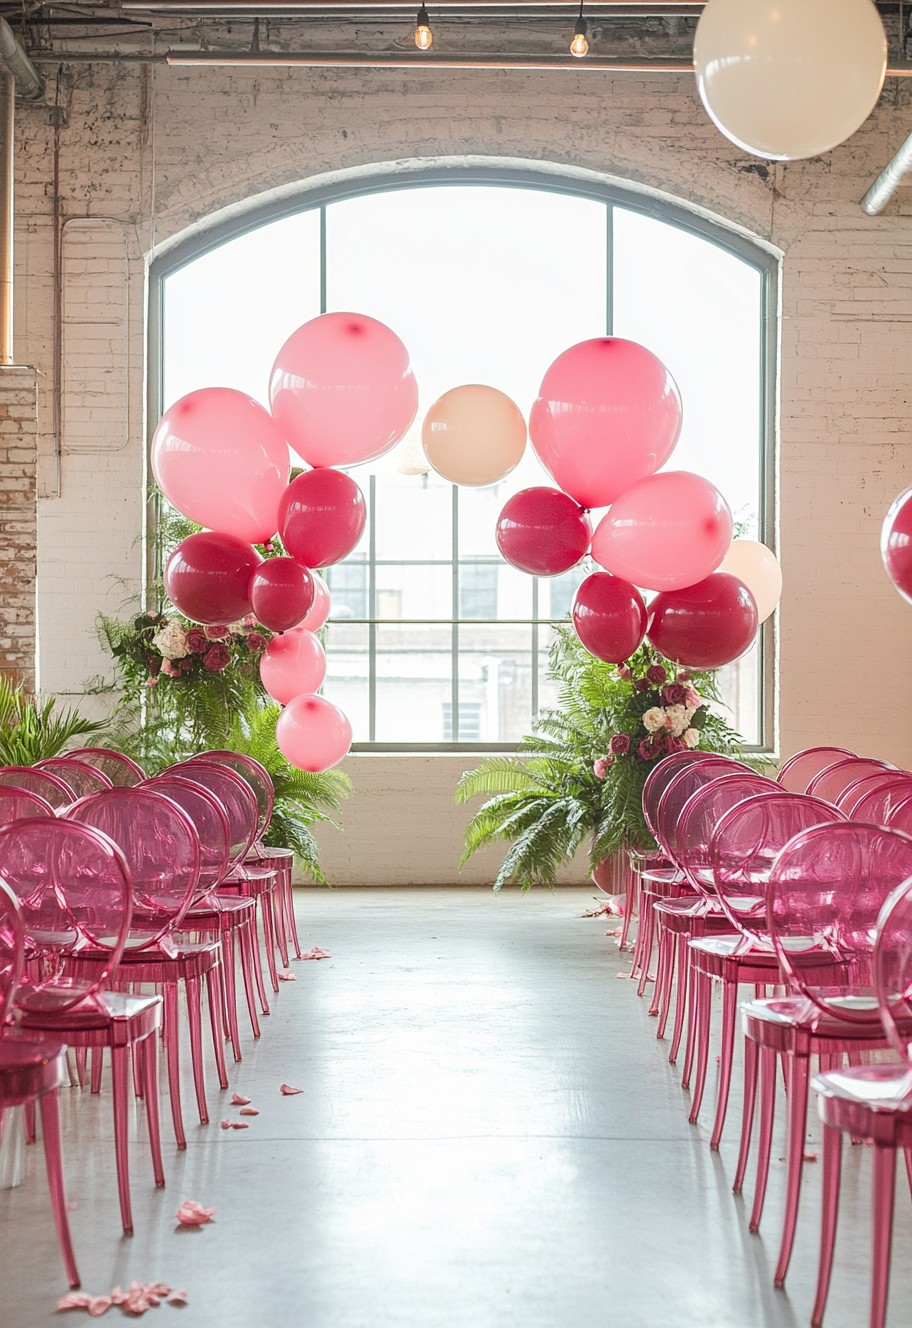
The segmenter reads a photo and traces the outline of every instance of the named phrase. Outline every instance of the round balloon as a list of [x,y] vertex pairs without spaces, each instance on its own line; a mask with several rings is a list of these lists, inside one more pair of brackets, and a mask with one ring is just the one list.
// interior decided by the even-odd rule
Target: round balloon
[[250,596],[252,611],[260,623],[271,631],[281,633],[300,625],[313,606],[315,597],[313,575],[306,567],[292,558],[276,557],[262,562],[251,577]]
[[279,507],[279,528],[284,547],[297,559],[310,568],[328,566],[344,558],[358,543],[366,523],[366,505],[360,488],[347,474],[329,467],[308,471],[296,477],[286,489]]
[[580,505],[561,491],[545,487],[533,487],[521,491],[509,499],[502,510],[496,526],[496,542],[501,553],[508,563],[522,571],[535,575],[552,576],[566,571],[575,566],[587,552],[591,536],[591,526]]
[[636,587],[627,581],[604,572],[596,572],[587,577],[577,589],[572,608],[573,625],[580,640],[589,653],[606,662],[618,664],[629,658],[641,645],[645,635],[647,620],[646,606]]
[[886,571],[898,592],[907,602],[912,603],[912,488],[908,488],[895,499],[888,511],[883,523],[881,535],[881,553]]
[[592,557],[607,570],[645,589],[676,590],[702,580],[718,567],[731,544],[733,525],[731,512],[723,496],[707,479],[689,472],[671,471],[644,478],[622,494],[596,528],[592,542]]
[[248,544],[233,535],[206,531],[194,534],[181,541],[169,558],[164,573],[165,590],[172,603],[187,618],[206,625],[225,624],[239,620],[251,611],[250,587],[253,574],[262,561],[259,554]]
[[260,677],[267,694],[284,706],[301,694],[314,694],[323,683],[326,671],[326,659],[322,645],[313,632],[303,628],[296,628],[272,639],[260,659]]
[[768,547],[756,541],[748,539],[735,539],[732,543],[719,569],[735,575],[748,587],[757,605],[759,623],[763,623],[773,613],[781,596],[783,581],[781,567],[776,557]]
[[522,413],[510,398],[495,388],[472,384],[457,387],[447,392],[432,405],[423,423],[422,440],[427,459],[436,472],[453,483],[470,486],[490,485],[504,478],[521,460],[525,447],[527,429]]
[[562,353],[547,370],[531,412],[529,430],[534,449],[554,481],[586,509],[608,505],[634,483],[659,469],[668,459],[677,443],[682,421],[681,399],[675,382],[661,361],[645,347],[627,340],[609,337],[582,342]]
[[279,717],[276,728],[276,739],[280,750],[292,766],[304,771],[320,773],[338,764],[348,752],[352,739],[352,730],[349,720],[339,708],[324,698],[316,695],[302,694],[292,698]]
[[169,501],[191,521],[252,543],[264,542],[278,531],[278,503],[289,479],[289,445],[273,417],[256,400],[235,389],[215,387],[194,391],[179,400],[163,414],[152,439],[151,463],[155,479]]
[[405,346],[389,328],[373,318],[353,313],[328,313],[306,323],[290,336],[279,352],[271,373],[270,398],[273,414],[295,452],[312,466],[349,465],[369,461],[389,451],[405,434],[417,414],[418,391]]
[[737,660],[750,646],[756,635],[758,623],[756,604],[747,586],[731,573],[716,571],[699,583],[679,590],[659,593],[650,604],[647,631],[647,639],[662,655],[678,664],[703,669],[714,669]]
[[315,596],[313,606],[299,626],[313,632],[319,631],[325,624],[331,611],[331,604],[330,593],[324,580],[317,573],[313,573]]
[[887,69],[887,40],[879,14],[871,0],[714,0],[703,9],[695,34],[694,58],[699,92],[708,114],[723,134],[748,153],[774,160],[796,160],[824,154],[851,136],[869,116],[879,98]]

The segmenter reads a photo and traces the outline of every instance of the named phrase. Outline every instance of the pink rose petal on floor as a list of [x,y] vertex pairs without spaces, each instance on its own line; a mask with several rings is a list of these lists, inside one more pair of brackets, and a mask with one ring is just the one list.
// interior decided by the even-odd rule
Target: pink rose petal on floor
[[201,1225],[209,1222],[212,1216],[216,1212],[216,1208],[204,1208],[199,1202],[192,1200],[185,1200],[180,1206],[175,1216],[177,1221],[183,1225]]
[[818,1161],[818,1154],[815,1152],[809,1152],[804,1154],[803,1159],[804,1161],[809,1163]]
[[[284,981],[296,981],[296,974],[290,972],[279,971],[277,974],[278,979]],[[316,955],[311,957],[317,957]]]
[[251,1099],[248,1097],[238,1093],[234,1093],[231,1100],[232,1105],[246,1106],[250,1103]]
[[167,1296],[167,1303],[176,1306],[185,1305],[188,1299],[186,1290],[174,1290]]
[[239,1114],[243,1116],[255,1116],[259,1115],[259,1110],[249,1106],[241,1108]]
[[69,1201],[66,1206],[68,1211],[73,1211],[77,1210],[79,1206],[77,1201]]
[[232,1129],[246,1129],[250,1126],[245,1122],[231,1122],[230,1125]]
[[292,1087],[284,1083],[280,1087],[280,1093],[283,1095],[295,1095],[303,1093],[303,1089]]
[[628,979],[631,975],[626,972],[620,972],[616,974],[616,979]]
[[622,933],[622,928],[615,928],[606,931],[604,935],[612,937],[619,937]]
[[220,1125],[221,1129],[226,1130],[231,1129],[231,1122],[228,1120],[221,1120]]
[[111,1306],[113,1302],[110,1296],[105,1297],[95,1297],[91,1299],[86,1307],[90,1316],[95,1317],[99,1317],[105,1313]]
[[314,947],[311,951],[301,955],[301,959],[306,960],[316,960],[333,957],[329,953],[324,951],[318,947]]
[[63,1311],[73,1309],[87,1308],[92,1298],[88,1293],[80,1292],[70,1292],[58,1300],[56,1307],[57,1311]]

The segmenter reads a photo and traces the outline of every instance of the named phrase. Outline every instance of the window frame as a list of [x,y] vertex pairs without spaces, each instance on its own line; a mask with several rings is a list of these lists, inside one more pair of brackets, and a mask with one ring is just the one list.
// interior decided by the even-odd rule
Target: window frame
[[[613,334],[613,207],[620,207],[669,224],[714,244],[755,268],[760,277],[760,419],[758,539],[777,551],[777,492],[780,260],[775,251],[743,231],[689,207],[684,202],[615,181],[505,164],[428,164],[409,169],[400,167],[301,186],[287,195],[235,213],[162,248],[151,260],[148,273],[147,450],[164,405],[162,338],[165,282],[173,273],[229,241],[290,216],[320,209],[320,307],[325,313],[327,301],[326,244],[326,208],[334,203],[377,193],[440,185],[528,189],[583,197],[605,204],[607,241],[605,335]],[[763,624],[759,632],[760,742],[745,744],[748,752],[774,754],[777,736],[777,617],[776,613]],[[352,744],[353,753],[454,754],[465,752],[513,752],[516,742],[458,742],[403,743],[370,741]],[[159,506],[152,495],[146,509],[147,574],[150,578],[161,570],[161,552],[157,537]],[[548,626],[551,620],[529,622],[533,635],[533,710],[537,701],[537,627]],[[458,672],[454,659],[453,713],[458,715]],[[371,557],[368,561],[368,596],[376,580]],[[537,615],[537,577],[532,610]]]

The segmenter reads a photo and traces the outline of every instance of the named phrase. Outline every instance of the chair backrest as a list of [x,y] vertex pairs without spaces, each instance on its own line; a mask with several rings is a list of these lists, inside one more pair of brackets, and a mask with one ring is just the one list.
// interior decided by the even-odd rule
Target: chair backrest
[[146,777],[145,771],[134,761],[122,753],[109,749],[94,747],[85,747],[68,752],[66,756],[76,759],[102,772],[109,780],[112,786],[121,786],[128,787],[135,786],[144,781]]
[[200,784],[215,795],[225,810],[230,830],[230,864],[232,869],[244,859],[256,836],[259,816],[256,800],[247,782],[228,767],[205,761],[193,759],[172,767],[162,773],[179,775]]
[[75,798],[80,798],[112,787],[111,782],[103,772],[69,756],[63,756],[36,763],[35,768],[58,775],[72,790]]
[[0,1030],[6,1023],[14,996],[20,982],[24,965],[25,936],[21,912],[15,894],[4,881],[0,878]]
[[133,892],[133,920],[127,940],[127,949],[144,948],[155,944],[179,924],[197,892],[200,867],[200,846],[198,836],[190,818],[176,803],[147,785],[136,788],[111,788],[79,800],[64,814],[67,818],[103,831],[121,850],[129,866]]
[[885,903],[878,920],[873,959],[874,983],[882,1024],[892,1044],[903,1058],[912,1065],[912,878],[899,885]]
[[748,771],[748,767],[724,757],[706,755],[701,761],[688,763],[675,772],[662,794],[655,812],[655,835],[662,849],[673,861],[677,862],[676,839],[680,816],[684,806],[694,792],[705,784],[729,774]]
[[709,847],[716,825],[723,814],[746,799],[779,789],[774,781],[750,771],[739,771],[716,778],[694,791],[682,809],[676,835],[677,858],[687,877],[697,891],[711,898],[716,897]]
[[70,805],[76,799],[71,786],[58,776],[50,771],[28,766],[0,766],[0,786],[23,789],[38,795],[56,811]]
[[[15,822],[0,829],[0,876],[18,900],[28,949],[37,956],[15,996],[17,1007],[35,1010],[61,1010],[70,1008],[104,986],[120,960],[132,916],[132,893],[129,869],[120,849],[107,836],[93,828],[56,817]],[[88,979],[68,976],[61,969],[60,958],[78,952],[86,943],[105,952],[105,960]]]
[[684,765],[704,758],[707,754],[691,750],[670,754],[658,760],[647,776],[642,790],[642,806],[644,817],[651,831],[655,836],[655,815],[661,797],[670,781]]
[[852,757],[834,763],[819,773],[811,782],[807,791],[812,796],[819,797],[836,805],[838,800],[850,785],[866,774],[880,773],[897,770],[893,765],[873,759]]
[[853,819],[878,823],[883,823],[881,816],[875,816],[861,809],[867,806],[878,807],[880,802],[876,795],[884,791],[900,789],[912,792],[912,774],[898,770],[882,770],[866,774],[849,785],[837,800],[836,805]]
[[274,806],[275,792],[271,776],[263,765],[248,755],[227,750],[213,750],[201,753],[197,759],[225,766],[231,769],[247,782],[255,796],[258,808],[258,830],[256,838],[260,840],[268,827]]
[[908,834],[912,834],[912,789],[908,789],[893,799],[887,810],[883,823],[890,828],[901,831]]
[[884,772],[883,782],[869,789],[855,804],[850,814],[853,819],[882,825],[887,823],[891,810],[912,791],[912,777],[901,772],[892,773]]
[[778,788],[734,805],[719,818],[709,843],[709,861],[716,890],[724,911],[735,928],[762,948],[770,945],[767,920],[766,900],[771,872],[779,852],[796,834],[811,827],[845,819],[845,815],[822,800]]
[[214,794],[200,784],[177,774],[158,776],[145,782],[143,786],[163,794],[183,809],[192,821],[200,842],[200,869],[195,900],[207,894],[228,874],[230,861],[230,828],[224,808]]
[[878,918],[884,904],[894,890],[912,875],[912,837],[896,830],[845,820],[803,830],[786,844],[773,864],[767,900],[767,921],[777,956],[791,987],[808,997],[824,1013],[858,1024],[879,1024],[873,969],[873,950]]
[[813,778],[827,767],[844,758],[855,756],[847,749],[828,746],[822,746],[805,749],[795,754],[784,763],[779,772],[777,780],[787,791],[795,793],[806,793]]
[[0,786],[0,826],[22,819],[55,816],[54,809],[41,797],[24,789],[7,786]]

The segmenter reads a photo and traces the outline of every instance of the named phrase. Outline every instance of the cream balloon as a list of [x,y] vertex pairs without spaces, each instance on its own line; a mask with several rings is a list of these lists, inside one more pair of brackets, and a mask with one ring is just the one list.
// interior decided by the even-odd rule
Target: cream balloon
[[887,41],[881,20],[872,0],[712,0],[704,8],[695,33],[694,58],[698,88],[706,110],[719,129],[738,146],[758,157],[784,161],[804,159],[829,151],[853,135],[874,108],[883,86],[887,63]]
[[765,621],[773,612],[780,599],[783,583],[782,571],[778,560],[769,548],[761,543],[748,539],[737,539],[732,542],[726,555],[718,570],[727,572],[739,578],[748,588],[756,601],[759,623]]
[[476,487],[492,484],[505,477],[521,460],[525,448],[527,431],[522,413],[512,400],[498,389],[483,385],[469,384],[452,389],[439,398],[428,411],[422,430],[422,441],[427,459],[436,472],[453,483]]

